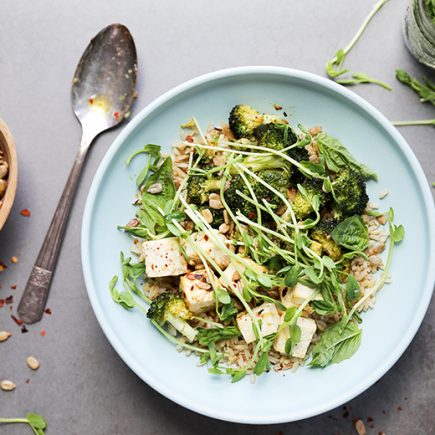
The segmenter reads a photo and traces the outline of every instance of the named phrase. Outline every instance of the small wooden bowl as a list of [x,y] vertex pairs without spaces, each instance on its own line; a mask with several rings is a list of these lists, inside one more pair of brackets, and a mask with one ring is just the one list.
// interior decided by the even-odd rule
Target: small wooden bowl
[[7,179],[8,184],[4,196],[1,198],[2,204],[0,208],[0,230],[2,229],[7,219],[13,204],[16,194],[18,170],[15,146],[12,136],[6,124],[0,119],[0,148],[4,153],[7,162],[9,166],[8,178]]

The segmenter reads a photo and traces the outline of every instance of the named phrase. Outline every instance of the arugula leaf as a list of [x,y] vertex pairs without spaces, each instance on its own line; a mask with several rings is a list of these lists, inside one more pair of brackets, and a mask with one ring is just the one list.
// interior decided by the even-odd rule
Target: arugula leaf
[[324,157],[326,166],[333,172],[340,172],[340,170],[349,166],[361,174],[364,179],[372,179],[377,180],[377,174],[366,166],[358,162],[344,145],[339,140],[334,137],[322,132],[316,138],[320,155]]
[[348,249],[358,251],[364,251],[368,246],[369,239],[368,234],[368,230],[361,217],[355,215],[339,223],[334,229],[331,234],[334,241],[338,244]]
[[199,343],[204,346],[208,346],[212,343],[216,343],[217,341],[229,339],[235,337],[239,337],[241,334],[237,327],[233,326],[228,327],[220,328],[198,328],[197,331],[198,331],[197,338]]
[[312,350],[312,359],[310,363],[311,367],[323,367],[340,362],[351,357],[358,349],[361,343],[362,330],[360,330],[355,322],[350,322],[343,326],[342,322],[340,322],[327,328],[321,335],[319,340],[314,346]]

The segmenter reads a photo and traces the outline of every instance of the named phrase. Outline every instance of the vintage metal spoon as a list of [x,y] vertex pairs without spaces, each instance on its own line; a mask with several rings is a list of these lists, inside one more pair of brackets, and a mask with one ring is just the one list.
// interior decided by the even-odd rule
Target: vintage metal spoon
[[103,29],[93,38],[83,54],[76,69],[72,85],[72,105],[74,112],[82,126],[82,138],[79,150],[43,243],[18,307],[18,314],[23,321],[30,324],[39,321],[43,314],[51,282],[71,207],[87,152],[94,139],[102,132],[117,125],[130,114],[130,109],[135,96],[135,87],[137,75],[137,55],[133,39],[127,28],[120,24],[112,24]]

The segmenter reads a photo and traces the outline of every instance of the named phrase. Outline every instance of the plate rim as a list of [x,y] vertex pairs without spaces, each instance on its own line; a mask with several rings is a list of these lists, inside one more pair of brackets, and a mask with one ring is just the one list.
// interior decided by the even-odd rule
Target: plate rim
[[152,101],[136,114],[115,139],[101,161],[95,174],[87,197],[82,221],[81,242],[81,255],[82,267],[86,289],[92,308],[100,326],[109,342],[117,353],[132,371],[152,388],[167,398],[186,408],[206,416],[235,423],[256,424],[272,424],[296,421],[315,416],[333,409],[354,398],[369,388],[377,381],[393,366],[406,350],[420,327],[429,306],[435,284],[435,268],[428,270],[422,295],[412,322],[393,351],[372,374],[350,388],[346,392],[324,404],[299,410],[266,415],[237,415],[233,413],[208,409],[199,403],[192,402],[147,374],[118,340],[98,301],[96,287],[93,281],[89,258],[90,229],[96,195],[104,175],[114,156],[125,140],[147,116],[171,99],[188,90],[204,84],[231,77],[261,74],[273,76],[283,76],[304,80],[328,89],[343,96],[359,107],[384,129],[404,154],[413,171],[421,191],[424,207],[429,224],[429,264],[433,264],[435,255],[435,208],[428,182],[421,166],[413,151],[401,134],[381,112],[360,96],[346,88],[322,76],[301,70],[275,66],[243,66],[218,70],[204,74],[184,82],[167,91]]

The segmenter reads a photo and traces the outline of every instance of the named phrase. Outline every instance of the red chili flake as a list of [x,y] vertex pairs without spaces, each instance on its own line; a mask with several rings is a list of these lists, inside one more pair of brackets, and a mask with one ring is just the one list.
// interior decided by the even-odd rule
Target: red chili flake
[[23,216],[28,217],[32,216],[31,215],[30,211],[28,209],[24,209],[22,210],[21,210],[20,214]]
[[27,384],[31,383],[30,382],[30,379],[26,379],[25,382]]
[[29,332],[29,331],[25,325],[22,325],[21,329],[21,333],[24,333],[22,334]]
[[383,409],[382,412],[385,416],[386,412],[385,409],[384,411]]
[[118,120],[120,115],[120,114],[117,110],[113,115],[116,120]]
[[345,410],[342,415],[344,419],[347,419],[349,416],[349,411]]
[[47,336],[46,335],[46,330],[44,329],[40,331],[40,335],[43,337]]
[[90,103],[88,104],[93,104],[94,103],[94,99],[93,98],[89,98],[88,102]]
[[52,314],[52,310],[49,308],[47,308],[44,310],[45,314],[50,315]]
[[257,216],[256,212],[249,212],[248,214],[248,218],[251,219],[253,219],[257,217]]
[[15,290],[17,287],[17,285],[12,285],[9,287],[13,290]]
[[370,415],[367,419],[368,423],[372,423],[374,420]]
[[13,295],[9,295],[11,296],[6,297],[5,301],[6,305],[7,303],[8,305],[13,303]]
[[191,273],[187,274],[186,277],[190,280],[195,280],[195,274]]
[[0,272],[1,272],[6,269],[7,269],[7,267],[4,263],[0,262]]
[[18,318],[13,315],[11,315],[11,317],[18,326],[22,326],[23,325],[23,321],[22,320]]
[[186,141],[190,142],[188,143],[193,143],[194,141],[193,137],[191,136],[193,135],[190,135],[186,136]]
[[402,411],[402,407],[400,406],[398,406],[397,409],[397,411],[400,411],[398,412]]
[[0,308],[2,308],[5,303],[5,300],[4,299],[0,299]]

